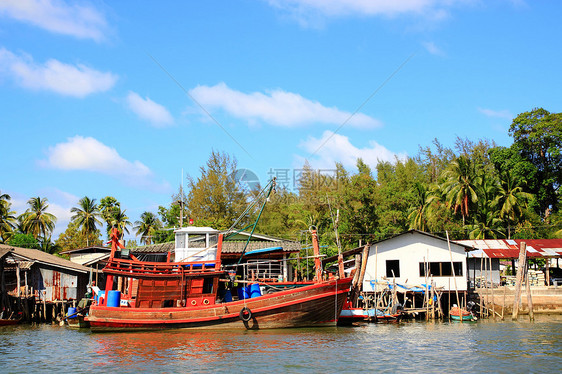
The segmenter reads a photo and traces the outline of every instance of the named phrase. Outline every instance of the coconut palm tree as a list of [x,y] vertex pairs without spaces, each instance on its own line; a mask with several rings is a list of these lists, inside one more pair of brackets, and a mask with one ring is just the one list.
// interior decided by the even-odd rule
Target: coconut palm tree
[[505,232],[503,226],[503,222],[499,216],[497,211],[485,206],[480,208],[475,215],[473,224],[468,225],[469,235],[469,239],[488,239],[505,238]]
[[500,208],[499,216],[507,223],[508,229],[508,239],[510,239],[511,225],[512,223],[516,224],[518,220],[523,214],[523,209],[532,197],[532,195],[523,191],[523,189],[513,177],[509,171],[500,174],[500,185],[498,189],[497,195],[493,202],[493,206]]
[[36,238],[41,235],[45,239],[54,229],[57,218],[52,214],[47,212],[48,206],[48,202],[47,198],[33,197],[27,203],[29,207],[22,216],[23,227],[26,233],[30,233]]
[[15,211],[11,211],[11,204],[10,202],[11,198],[9,194],[0,194],[0,239],[2,242],[6,242],[14,231],[16,224],[17,220],[15,216]]
[[141,235],[141,242],[143,242],[147,245],[150,245],[152,242],[152,237],[155,231],[162,228],[162,224],[155,214],[148,212],[143,212],[140,217],[141,220],[135,222],[136,235]]
[[466,156],[461,155],[456,160],[452,161],[449,168],[444,172],[445,180],[444,190],[446,194],[447,201],[450,207],[456,214],[460,210],[464,227],[466,219],[470,214],[473,207],[477,205],[478,199],[477,188],[480,179],[476,172],[474,163]]
[[102,216],[96,203],[96,199],[91,199],[86,196],[79,200],[78,206],[71,208],[71,212],[75,214],[70,218],[76,222],[86,236],[86,245],[89,246],[89,237],[91,233],[97,231],[97,226],[103,223],[97,218]]
[[410,229],[426,231],[428,217],[431,213],[431,204],[438,199],[437,194],[432,194],[425,184],[418,181],[413,184],[413,193],[415,201],[413,205],[409,208],[408,220],[410,224]]
[[127,235],[129,232],[128,226],[130,226],[133,224],[129,221],[129,217],[126,214],[126,210],[121,210],[121,206],[114,208],[114,213],[113,211],[111,225],[108,229],[108,232],[110,232],[112,226],[116,225],[119,230],[121,234],[121,239],[126,231]]

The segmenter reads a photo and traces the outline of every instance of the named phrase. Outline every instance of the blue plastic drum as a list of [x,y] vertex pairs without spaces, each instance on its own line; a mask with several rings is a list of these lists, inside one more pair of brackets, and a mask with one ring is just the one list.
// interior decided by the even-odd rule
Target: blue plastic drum
[[249,286],[250,290],[250,298],[253,298],[261,296],[261,292],[259,284],[255,283],[256,284],[252,284]]
[[113,290],[109,290],[107,296],[107,306],[110,307],[119,307],[120,305],[120,295],[121,295],[120,291]]

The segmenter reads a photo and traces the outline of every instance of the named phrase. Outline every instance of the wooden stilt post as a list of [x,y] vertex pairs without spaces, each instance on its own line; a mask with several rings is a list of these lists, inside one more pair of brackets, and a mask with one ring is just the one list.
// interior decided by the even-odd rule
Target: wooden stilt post
[[518,266],[516,278],[516,284],[515,288],[514,297],[512,317],[513,320],[517,320],[519,311],[519,307],[521,295],[521,287],[522,279],[525,267],[526,259],[526,243],[521,241],[520,246],[520,251],[518,261]]
[[508,286],[504,285],[504,291],[502,307],[502,313],[501,318],[503,322],[504,319],[504,312],[506,301],[506,297],[507,287]]
[[530,283],[528,270],[528,266],[526,266],[525,277],[526,285],[527,301],[529,312],[530,321],[534,321],[534,314],[532,298],[530,287]]
[[479,286],[480,306],[481,304],[480,311],[480,319],[482,319],[484,311],[484,308],[481,306],[486,304],[482,297],[483,293],[482,285],[483,271],[483,262],[484,260],[483,255],[484,253],[482,249],[481,258],[481,264],[479,278]]
[[495,306],[494,293],[493,272],[492,262],[492,258],[490,256],[489,260],[490,268],[490,285],[491,297],[491,301],[492,313],[495,320],[496,318]]

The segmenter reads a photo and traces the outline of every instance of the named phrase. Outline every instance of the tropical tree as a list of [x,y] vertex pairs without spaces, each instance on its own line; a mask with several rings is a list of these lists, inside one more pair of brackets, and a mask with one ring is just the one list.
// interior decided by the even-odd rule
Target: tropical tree
[[47,198],[33,197],[27,203],[29,207],[22,216],[23,230],[24,228],[25,233],[29,233],[33,235],[33,237],[37,239],[40,235],[45,239],[54,229],[57,218],[52,214],[47,212],[48,206],[48,202]]
[[187,206],[190,218],[200,222],[205,222],[217,229],[225,229],[230,227],[241,213],[247,204],[245,196],[239,185],[233,177],[237,168],[236,160],[227,154],[213,151],[210,156],[205,166],[200,168],[200,177],[195,179],[188,175],[188,201]]
[[100,238],[101,234],[99,229],[96,228],[95,230],[88,233],[89,234],[84,234],[81,228],[76,220],[71,220],[68,225],[65,231],[59,235],[55,242],[55,243],[60,249],[62,251],[73,249],[82,248],[92,245],[99,245],[101,241]]
[[430,212],[430,205],[436,197],[430,194],[428,186],[418,181],[413,184],[413,195],[415,200],[414,205],[410,206],[408,217],[409,224],[410,229],[425,231],[427,226],[427,216]]
[[127,228],[133,224],[129,221],[129,217],[126,214],[126,210],[121,210],[120,206],[118,209],[114,210],[112,219],[111,224],[108,229],[108,233],[109,231],[110,233],[111,227],[116,226],[121,234],[121,238],[123,237],[125,232],[129,235],[129,229]]
[[477,187],[480,179],[477,175],[474,164],[470,158],[461,155],[456,159],[451,162],[450,167],[443,173],[446,178],[444,188],[449,206],[456,214],[460,210],[463,222],[463,227],[466,223],[466,219],[478,202]]
[[562,113],[551,113],[542,108],[538,108],[519,114],[512,122],[509,131],[514,140],[512,148],[526,160],[535,166],[537,171],[535,188],[530,190],[537,197],[539,213],[543,218],[551,211],[555,212],[559,209],[557,191],[562,185]]
[[147,245],[150,245],[152,242],[152,237],[157,229],[162,228],[162,224],[155,214],[151,212],[143,212],[140,217],[140,221],[136,221],[134,229],[136,230],[136,235],[141,235],[141,242],[143,242]]
[[511,239],[511,224],[517,224],[523,213],[523,209],[529,200],[533,198],[531,194],[523,191],[523,188],[518,184],[509,171],[500,174],[500,184],[498,189],[496,198],[493,201],[492,206],[500,208],[499,215],[506,223],[508,230],[508,239]]
[[71,208],[71,213],[75,213],[71,218],[72,220],[77,222],[82,232],[86,237],[86,245],[89,246],[89,240],[90,234],[97,230],[97,226],[103,223],[97,218],[102,216],[96,203],[96,199],[91,199],[86,196],[79,200],[77,207]]
[[505,237],[503,222],[498,216],[498,212],[491,209],[479,209],[475,215],[474,223],[467,226],[470,239],[492,239]]
[[6,243],[12,246],[21,248],[40,249],[41,247],[39,241],[30,234],[18,233],[14,233]]
[[0,194],[0,240],[5,243],[10,237],[13,233],[16,226],[17,220],[15,216],[15,211],[11,211],[11,204],[10,202],[11,198],[9,194]]
[[114,221],[114,216],[116,212],[120,211],[120,202],[117,201],[117,199],[111,196],[107,196],[103,198],[99,202],[98,208],[106,224],[107,233],[109,234],[111,230],[112,224],[113,219]]

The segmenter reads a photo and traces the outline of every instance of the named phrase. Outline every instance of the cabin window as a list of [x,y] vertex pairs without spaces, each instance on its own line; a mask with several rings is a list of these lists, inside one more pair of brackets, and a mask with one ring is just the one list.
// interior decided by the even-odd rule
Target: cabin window
[[177,243],[176,244],[176,248],[185,248],[185,234],[176,234],[176,239]]
[[188,242],[188,248],[206,248],[206,235],[192,234],[193,235],[189,235]]
[[386,277],[389,278],[396,277],[400,277],[399,262],[399,260],[386,260]]
[[214,279],[213,277],[205,277],[204,279],[203,290],[203,294],[209,294],[214,293],[213,291]]
[[[438,277],[453,276],[451,262],[431,262],[427,263],[423,262],[419,262],[419,269],[420,277],[431,276]],[[453,262],[454,271],[456,276],[462,276],[462,262]],[[426,274],[426,268],[430,271]]]

